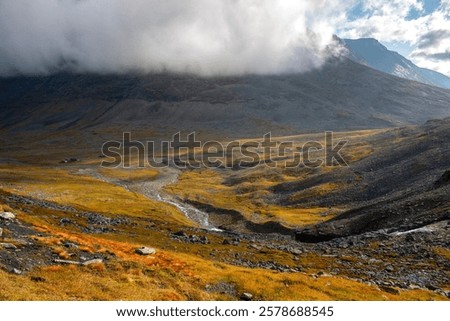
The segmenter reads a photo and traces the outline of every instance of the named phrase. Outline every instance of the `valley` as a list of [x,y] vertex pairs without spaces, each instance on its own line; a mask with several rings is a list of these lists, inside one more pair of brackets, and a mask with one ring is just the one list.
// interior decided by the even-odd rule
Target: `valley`
[[[450,91],[385,74],[344,58],[334,58],[320,69],[300,74],[203,77],[163,73],[144,75],[55,74],[48,76],[1,78],[0,84],[0,300],[392,300],[448,300],[450,293],[450,200],[450,141]],[[148,156],[138,149],[123,157],[131,166],[104,166],[110,159],[101,146],[108,142],[123,142],[124,133],[131,133],[128,147],[151,142],[156,146],[169,141],[179,132],[183,138],[194,131],[200,141],[253,146],[270,132],[274,144],[290,143],[283,151],[270,149],[258,162],[248,162],[248,154],[226,149],[219,167],[207,162],[200,166],[181,166],[164,158],[163,150],[157,148]],[[335,143],[344,142],[340,154],[345,162],[313,162],[326,157],[326,132],[331,132]],[[163,167],[138,166],[149,156],[162,160]],[[225,166],[230,160],[247,161],[246,166]],[[215,152],[199,149],[200,156],[206,159]],[[293,167],[287,161],[302,157]]]
[[[78,162],[62,163],[53,155],[36,157],[31,150],[13,150],[5,143],[0,173],[0,211],[15,213],[16,218],[0,220],[2,230],[0,256],[2,288],[0,298],[4,300],[57,299],[82,300],[239,300],[243,293],[251,293],[256,300],[446,300],[449,292],[449,225],[448,180],[440,179],[448,168],[450,119],[403,128],[337,133],[337,137],[346,137],[350,144],[342,151],[350,167],[290,168],[261,166],[236,170],[223,168],[178,169],[169,167],[160,169],[138,168],[136,158],[129,169],[101,168],[98,155],[90,150],[68,149],[66,156],[82,155]],[[322,137],[313,133],[288,137],[295,144]],[[141,245],[156,249],[156,254],[145,256],[134,253]]]

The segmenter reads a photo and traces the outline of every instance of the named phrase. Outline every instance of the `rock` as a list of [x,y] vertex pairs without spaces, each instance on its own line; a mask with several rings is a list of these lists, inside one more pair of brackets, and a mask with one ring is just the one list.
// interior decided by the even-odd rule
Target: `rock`
[[60,225],[63,225],[70,224],[73,222],[68,218],[62,218],[60,221]]
[[1,238],[3,234],[3,230],[1,227],[0,229],[0,236]]
[[190,235],[189,238],[191,242],[195,243],[199,242],[200,239],[199,238],[197,235]]
[[183,231],[181,230],[172,234],[175,236],[184,237],[188,237],[188,235]]
[[389,266],[386,266],[385,270],[389,272],[393,272],[395,270],[393,266],[391,265],[387,265]]
[[4,212],[0,213],[0,219],[7,220],[12,220],[16,218],[16,215],[10,212]]
[[450,170],[445,171],[447,172],[442,173],[444,174],[435,182],[435,187],[439,187],[447,184],[450,183]]
[[447,298],[450,298],[450,291],[445,291],[447,292],[444,292]]
[[237,237],[236,237],[232,239],[232,242],[235,243],[240,243],[241,241],[241,239]]
[[20,270],[16,268],[13,268],[11,272],[14,274],[19,275],[21,275],[23,272]]
[[218,282],[220,283],[213,284],[209,284],[205,286],[206,291],[211,293],[215,292],[216,293],[227,294],[231,296],[236,296],[237,294],[235,287],[233,284],[224,282]]
[[231,243],[228,239],[224,239],[222,243],[224,245],[231,245]]
[[62,163],[68,163],[79,162],[80,160],[80,159],[72,157],[73,158],[67,158],[59,162]]
[[82,262],[68,260],[56,259],[55,258],[54,263],[64,264],[73,265],[80,265],[81,263]]
[[368,263],[371,264],[376,264],[382,262],[380,260],[373,258],[372,258],[368,260]]
[[261,251],[262,249],[262,247],[255,244],[250,244],[250,246],[249,247],[254,249],[258,251]]
[[209,241],[207,237],[205,236],[201,236],[200,238],[200,242],[203,244],[209,244]]
[[76,249],[80,247],[78,245],[71,242],[64,242],[63,245],[67,248],[69,248]]
[[36,282],[46,282],[46,279],[42,277],[38,276],[31,276],[31,281]]
[[137,249],[136,248],[135,253],[136,253],[140,255],[151,255],[156,253],[156,250],[153,248],[145,247],[141,247]]
[[440,290],[438,289],[440,288],[432,284],[428,284],[427,283],[426,288],[432,291]]
[[17,246],[13,245],[15,244],[7,243],[0,243],[0,247],[4,248],[5,249],[9,249],[14,250],[12,249],[17,249]]
[[386,286],[379,286],[380,290],[381,290],[388,293],[396,295],[399,295],[400,294],[399,290],[396,289],[392,287]]
[[413,290],[417,290],[421,289],[421,287],[417,285],[413,284],[409,284],[408,287],[408,289]]
[[294,249],[290,249],[290,253],[294,255],[300,255],[304,252],[300,249],[292,248]]
[[240,300],[245,301],[251,301],[253,297],[253,295],[249,293],[245,292],[247,293],[242,293],[240,297]]
[[103,260],[101,259],[91,259],[93,260],[89,260],[82,263],[83,266],[88,266],[94,264],[102,264],[103,262]]

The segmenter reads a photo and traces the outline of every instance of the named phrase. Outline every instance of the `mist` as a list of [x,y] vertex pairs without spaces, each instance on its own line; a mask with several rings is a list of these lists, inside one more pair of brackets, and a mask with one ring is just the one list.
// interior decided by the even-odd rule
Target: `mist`
[[0,76],[47,74],[63,71],[104,73],[153,72],[167,71],[205,75],[228,75],[252,73],[259,74],[306,71],[321,66],[330,53],[330,42],[335,29],[337,1],[255,0],[132,0],[0,0]]

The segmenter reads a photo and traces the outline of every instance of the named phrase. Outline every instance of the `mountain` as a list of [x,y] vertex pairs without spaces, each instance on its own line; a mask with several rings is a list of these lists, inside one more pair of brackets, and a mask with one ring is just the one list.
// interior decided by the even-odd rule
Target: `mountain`
[[450,116],[450,91],[392,76],[346,59],[330,62],[319,70],[301,74],[204,78],[186,75],[161,74],[143,75],[111,75],[63,74],[41,77],[21,77],[0,79],[0,128],[16,133],[24,132],[34,136],[41,133],[71,130],[78,134],[99,129],[117,133],[127,130],[152,130],[161,134],[182,131],[198,131],[219,137],[258,137],[270,131],[275,135],[330,130],[350,130],[392,127],[422,123],[430,119]]
[[343,39],[342,42],[349,51],[348,56],[352,60],[383,72],[403,78],[421,82],[427,84],[449,89],[450,87],[450,78],[438,72],[416,66],[415,64],[398,53],[387,49],[387,48],[375,39],[371,38],[363,38],[361,39]]

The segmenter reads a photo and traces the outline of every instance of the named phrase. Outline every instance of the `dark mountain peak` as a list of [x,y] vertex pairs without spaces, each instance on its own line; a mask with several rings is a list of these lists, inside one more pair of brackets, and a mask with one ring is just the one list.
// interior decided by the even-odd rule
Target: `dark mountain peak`
[[377,40],[378,39],[372,38],[360,38],[358,39],[343,39],[344,43],[356,43],[368,45],[376,45],[380,47],[385,48],[386,50],[388,49]]

